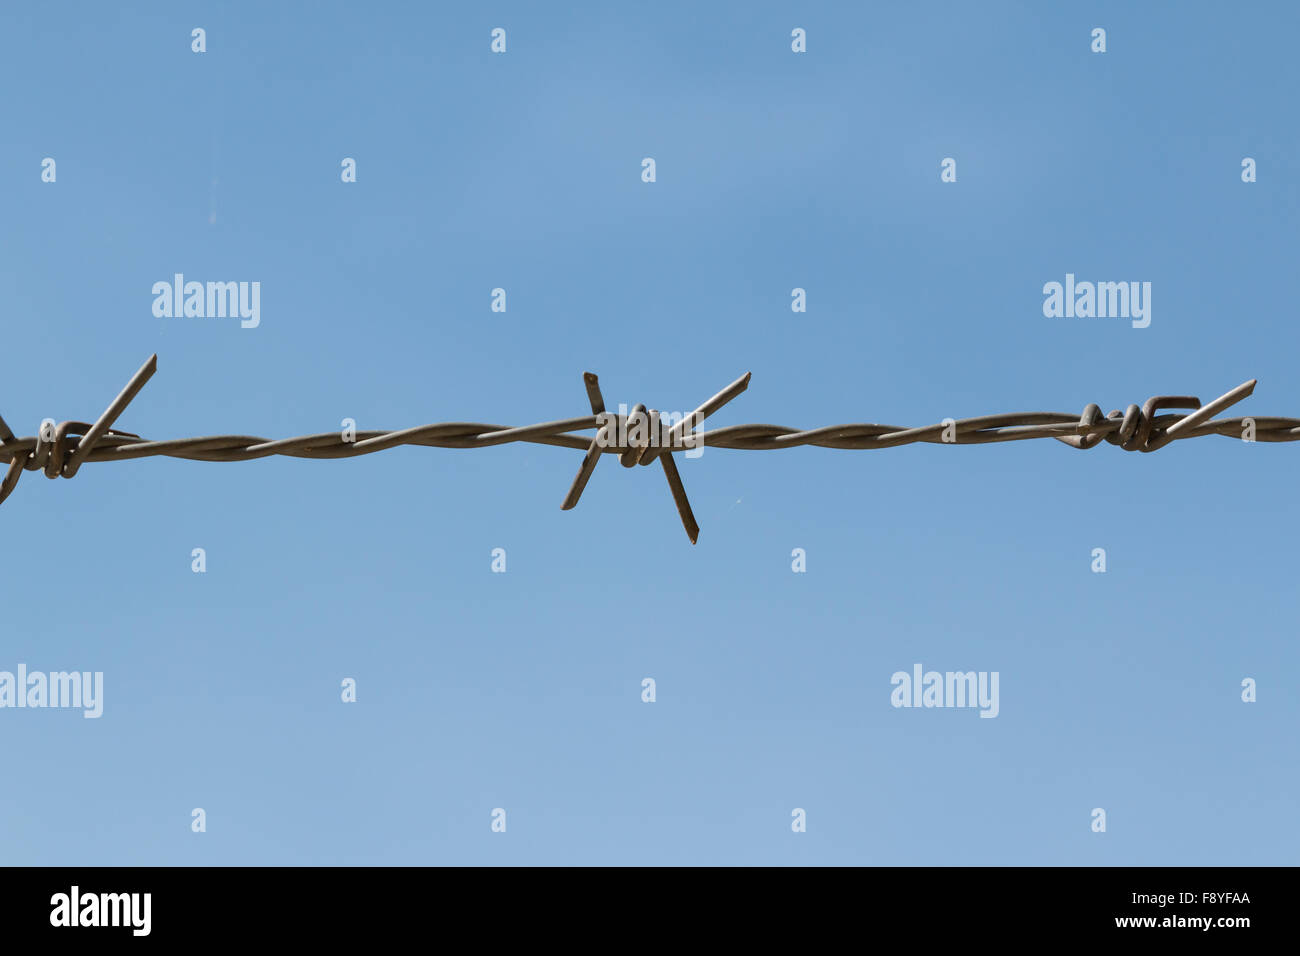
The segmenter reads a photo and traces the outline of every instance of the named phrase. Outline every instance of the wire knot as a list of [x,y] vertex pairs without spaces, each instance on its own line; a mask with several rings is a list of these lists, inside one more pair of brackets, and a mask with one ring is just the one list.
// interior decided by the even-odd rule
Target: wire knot
[[[46,419],[38,433],[35,447],[20,460],[22,469],[28,471],[43,470],[46,477],[51,479],[59,477],[70,478],[75,475],[84,457],[76,454],[86,436],[94,426],[85,422],[65,421],[56,425]],[[103,435],[126,437],[138,439],[139,435],[110,428],[103,431]]]
[[597,429],[578,472],[562,504],[563,511],[575,507],[602,454],[617,453],[623,466],[648,465],[657,459],[661,463],[681,520],[693,545],[698,539],[699,529],[673,458],[674,451],[697,447],[698,440],[692,434],[696,426],[747,388],[751,375],[747,373],[707,400],[693,411],[670,426],[665,424],[658,411],[639,403],[627,415],[607,413],[597,374],[584,372],[584,381]]
[[[1195,396],[1152,396],[1141,407],[1130,403],[1124,412],[1113,410],[1103,419],[1098,404],[1091,403],[1085,407],[1077,427],[1078,435],[1057,437],[1074,448],[1089,449],[1103,440],[1126,451],[1151,452],[1163,447],[1171,441],[1207,420],[1218,411],[1251,393],[1255,383],[1253,379],[1204,407]],[[1155,414],[1162,409],[1191,409],[1190,414],[1161,416]]]

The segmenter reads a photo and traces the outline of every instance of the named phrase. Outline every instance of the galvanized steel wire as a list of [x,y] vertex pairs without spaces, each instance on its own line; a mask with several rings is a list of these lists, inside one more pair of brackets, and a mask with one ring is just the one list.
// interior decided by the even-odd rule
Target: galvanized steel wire
[[[602,454],[619,454],[622,465],[661,463],[687,533],[694,544],[699,532],[672,456],[697,446],[745,450],[770,450],[805,446],[858,450],[881,449],[916,443],[973,444],[1052,438],[1083,450],[1105,441],[1128,451],[1152,452],[1175,440],[1214,434],[1269,443],[1300,440],[1300,417],[1211,418],[1252,393],[1256,382],[1252,379],[1203,406],[1194,396],[1157,396],[1103,416],[1099,406],[1091,403],[1080,413],[1025,412],[957,419],[915,428],[869,423],[838,424],[809,430],[768,424],[730,425],[704,432],[697,425],[747,388],[750,374],[742,376],[670,427],[660,423],[657,411],[638,405],[627,415],[606,413],[596,375],[584,375],[592,415],[522,426],[447,421],[394,431],[358,430],[352,436],[336,431],[277,440],[245,435],[224,435],[154,441],[111,427],[156,369],[157,355],[150,357],[95,423],[65,421],[34,436],[17,438],[0,417],[0,461],[10,460],[0,491],[0,503],[12,493],[23,471],[43,471],[47,477],[73,477],[83,464],[160,456],[200,461],[246,461],[275,455],[315,459],[349,458],[404,445],[450,448],[477,448],[520,442],[580,449],[587,453],[562,507],[574,507]],[[596,428],[595,438],[576,434]],[[1156,414],[1165,409],[1183,410],[1172,414]]]

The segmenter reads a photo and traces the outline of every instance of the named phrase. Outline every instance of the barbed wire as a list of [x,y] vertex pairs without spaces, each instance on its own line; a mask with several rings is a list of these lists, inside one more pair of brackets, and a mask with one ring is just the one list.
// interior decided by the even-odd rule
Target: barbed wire
[[[706,446],[745,450],[769,450],[805,446],[860,450],[891,448],[912,443],[973,444],[1053,438],[1081,450],[1105,441],[1128,451],[1152,452],[1176,440],[1215,434],[1251,441],[1280,442],[1300,440],[1300,417],[1247,417],[1212,420],[1212,416],[1250,395],[1257,382],[1251,379],[1204,406],[1194,396],[1157,396],[1103,416],[1098,405],[1089,403],[1081,414],[1029,412],[945,420],[937,424],[913,428],[871,423],[840,424],[807,430],[768,424],[742,424],[702,432],[697,426],[749,387],[750,373],[741,376],[686,416],[670,416],[638,404],[628,413],[607,413],[596,374],[583,374],[593,415],[515,427],[475,422],[445,422],[392,431],[373,430],[337,431],[276,440],[244,435],[224,435],[155,441],[111,427],[156,370],[158,356],[151,356],[95,423],[65,421],[56,425],[46,420],[39,435],[18,438],[0,417],[0,459],[11,462],[0,486],[0,503],[12,493],[23,471],[43,471],[48,478],[72,478],[84,463],[162,456],[200,461],[231,462],[278,456],[317,459],[347,458],[405,445],[451,448],[479,448],[524,441],[587,451],[561,508],[575,507],[602,454],[617,454],[625,468],[660,461],[688,537],[695,544],[699,531],[672,455]],[[595,437],[574,434],[595,427]],[[1163,409],[1182,409],[1180,413],[1159,415]]]

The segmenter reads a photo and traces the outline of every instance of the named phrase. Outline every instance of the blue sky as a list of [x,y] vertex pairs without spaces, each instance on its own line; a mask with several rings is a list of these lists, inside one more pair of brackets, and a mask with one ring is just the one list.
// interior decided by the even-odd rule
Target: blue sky
[[[1256,394],[1228,414],[1300,415],[1294,282],[1297,199],[1295,8],[1288,4],[584,4],[137,4],[129,10],[87,3],[4,9],[0,79],[10,92],[0,133],[0,290],[6,309],[0,413],[23,436],[45,419],[93,419],[152,352],[160,368],[118,424],[153,439],[212,434],[288,435],[466,420],[516,425],[586,414],[582,372],[599,372],[607,402],[686,410],[748,370],[751,387],[709,422],[813,426],[862,420],[912,426],[995,412],[1123,407],[1159,393],[1215,395],[1258,377]],[[1294,864],[1300,845],[1294,576],[1298,447],[1205,437],[1146,455],[1041,442],[865,451],[707,451],[679,465],[703,533],[689,546],[660,473],[602,462],[575,511],[559,510],[582,453],[532,444],[473,451],[404,448],[346,461],[90,463],[70,482],[28,473],[5,505],[0,669],[103,671],[105,713],[0,709],[0,860],[16,864]],[[1000,673],[1000,713],[890,707],[891,674],[914,666]],[[1044,318],[1042,286],[1065,277],[1152,282],[1152,322]],[[153,316],[151,286],[179,271],[194,280],[261,282],[261,323]],[[807,30],[807,54],[790,52],[792,28]],[[1090,52],[1092,28],[1107,29],[1107,53]],[[342,158],[357,159],[357,183],[340,182]],[[957,182],[940,183],[942,158],[957,159]],[[489,51],[492,28],[507,30],[507,53]],[[507,573],[491,573],[491,549],[506,548]],[[207,53],[190,52],[192,28],[207,30]],[[1242,157],[1257,160],[1258,182],[1241,182]],[[1107,549],[1107,573],[1091,573],[1093,548]],[[791,832],[791,809],[807,810],[807,833]],[[807,312],[791,312],[792,288],[807,289]],[[806,549],[807,573],[791,572],[791,549]],[[344,677],[357,680],[357,703],[339,700]],[[207,573],[191,573],[193,548],[206,549]]]

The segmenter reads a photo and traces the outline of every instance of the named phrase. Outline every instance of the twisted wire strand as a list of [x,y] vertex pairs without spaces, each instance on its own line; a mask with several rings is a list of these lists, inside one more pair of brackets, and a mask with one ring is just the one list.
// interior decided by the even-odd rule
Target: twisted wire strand
[[[229,434],[156,441],[114,431],[104,436],[85,460],[91,462],[120,461],[157,456],[199,461],[228,462],[253,460],[277,455],[308,459],[352,458],[405,445],[447,448],[478,448],[520,442],[586,450],[592,439],[574,433],[598,426],[595,415],[518,427],[481,423],[445,422],[392,431],[358,429],[355,441],[344,441],[339,431],[275,440],[254,436]],[[805,446],[850,450],[882,449],[917,443],[944,444],[976,444],[1078,436],[1110,438],[1118,432],[1122,422],[1112,418],[1081,427],[1077,414],[1026,412],[954,420],[955,441],[943,441],[944,423],[915,428],[873,423],[851,423],[806,430],[770,424],[742,424],[695,432],[697,442],[706,447],[740,450],[769,450]],[[64,435],[62,454],[55,454],[56,443],[43,443],[37,435],[0,442],[0,459],[23,457],[25,470],[42,470],[51,458],[66,460],[68,451],[77,446],[75,433]],[[1254,417],[1255,441],[1284,442],[1300,440],[1300,417]],[[1240,439],[1246,428],[1247,417],[1216,419],[1181,433],[1176,439],[1219,435]],[[1170,414],[1151,420],[1156,433],[1184,416]],[[620,454],[626,446],[607,445],[601,452]],[[662,451],[678,453],[688,449],[676,446]]]
[[[311,459],[351,458],[406,445],[447,448],[479,448],[521,442],[583,450],[588,453],[562,508],[574,507],[601,454],[618,454],[626,467],[660,460],[692,543],[699,533],[671,456],[698,446],[742,450],[769,450],[808,446],[847,450],[874,450],[918,443],[965,445],[1052,438],[1083,450],[1105,441],[1129,451],[1152,452],[1173,441],[1215,434],[1244,440],[1253,428],[1253,440],[1263,442],[1300,441],[1300,417],[1210,418],[1253,392],[1254,379],[1205,405],[1193,396],[1158,396],[1102,417],[1099,405],[1089,404],[1080,415],[1049,412],[1024,412],[966,418],[912,428],[876,423],[852,423],[804,429],[768,424],[739,424],[704,431],[698,424],[747,388],[749,375],[742,376],[671,428],[659,421],[658,412],[638,404],[630,414],[606,414],[596,375],[584,375],[593,415],[520,426],[470,422],[444,422],[391,431],[357,430],[350,441],[338,431],[274,440],[256,436],[230,434],[156,441],[112,428],[114,421],[157,368],[153,355],[94,424],[66,421],[38,436],[16,437],[0,417],[0,460],[9,459],[9,468],[0,486],[0,503],[12,492],[22,471],[43,471],[49,478],[74,476],[83,462],[119,461],[158,456],[198,461],[231,462],[278,456]],[[1180,413],[1156,414],[1166,408],[1191,409]],[[644,427],[639,436],[630,426],[635,420]],[[578,434],[596,428],[595,437]]]

